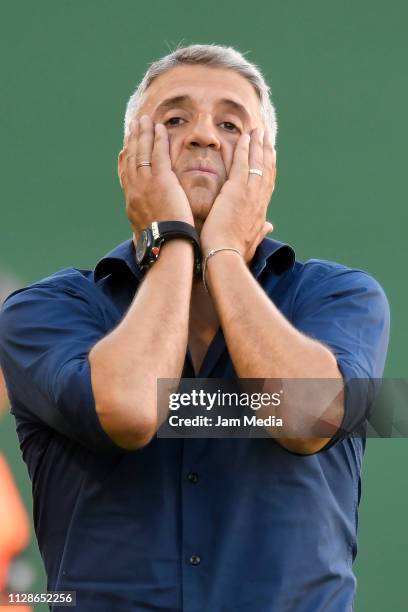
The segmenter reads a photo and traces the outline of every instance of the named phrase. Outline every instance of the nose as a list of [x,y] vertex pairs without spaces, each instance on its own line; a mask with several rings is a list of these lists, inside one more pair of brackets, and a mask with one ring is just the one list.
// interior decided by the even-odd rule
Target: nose
[[209,147],[216,150],[220,150],[220,141],[218,136],[216,127],[214,124],[210,115],[203,115],[190,122],[190,130],[186,137],[186,146],[189,148],[194,148],[199,147],[204,148]]

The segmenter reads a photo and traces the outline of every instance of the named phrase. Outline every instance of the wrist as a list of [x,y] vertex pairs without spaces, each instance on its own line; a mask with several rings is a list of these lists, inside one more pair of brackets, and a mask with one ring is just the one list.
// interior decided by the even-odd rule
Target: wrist
[[215,258],[217,255],[221,260],[221,255],[225,258],[227,255],[233,257],[239,257],[244,263],[245,261],[242,252],[238,249],[234,247],[219,247],[208,250],[205,255],[203,259],[202,272],[202,278],[204,286],[207,292],[209,292],[207,280],[208,269],[208,265],[211,259]]
[[136,261],[141,269],[148,269],[157,262],[161,251],[164,245],[174,240],[187,242],[191,244],[194,250],[194,273],[198,275],[201,271],[201,262],[202,258],[199,238],[194,226],[185,222],[175,221],[154,221],[151,225],[143,230],[136,245]]
[[235,235],[226,232],[224,233],[213,233],[206,235],[206,232],[201,232],[200,236],[201,250],[202,248],[203,258],[207,256],[210,251],[222,247],[228,247],[233,248],[238,250],[242,253],[244,253],[244,248]]
[[145,277],[153,277],[156,282],[169,284],[173,284],[175,275],[186,283],[186,287],[190,286],[190,282],[194,277],[194,249],[192,244],[185,240],[181,240],[176,239],[165,243],[162,247],[160,256],[155,264],[149,267],[145,273]]
[[192,243],[183,239],[174,239],[163,244],[161,248],[161,255],[157,262],[157,266],[166,261],[177,259],[177,268],[185,263],[186,268],[194,270],[194,248]]

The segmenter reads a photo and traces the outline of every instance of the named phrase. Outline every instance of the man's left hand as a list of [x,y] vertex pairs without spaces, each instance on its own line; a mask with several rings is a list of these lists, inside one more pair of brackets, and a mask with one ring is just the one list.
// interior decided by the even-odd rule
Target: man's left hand
[[[273,146],[270,132],[266,130],[265,135],[261,128],[257,128],[250,134],[242,134],[237,143],[228,179],[224,184],[203,226],[201,233],[201,243],[204,256],[212,249],[224,247],[231,247],[239,250],[247,262],[251,261],[257,247],[266,235],[273,229],[271,224],[266,221],[267,208],[274,189],[276,174],[276,152]],[[262,170],[262,177],[254,173],[248,173],[250,169]]]

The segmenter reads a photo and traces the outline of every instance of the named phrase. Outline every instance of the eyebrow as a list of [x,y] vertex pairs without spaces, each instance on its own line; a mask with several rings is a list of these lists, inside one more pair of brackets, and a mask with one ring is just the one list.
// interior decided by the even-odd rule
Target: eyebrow
[[[180,95],[165,99],[156,107],[155,112],[158,113],[165,111],[176,106],[180,106],[186,104],[192,103],[192,98],[187,95]],[[218,104],[229,107],[236,112],[242,115],[250,122],[250,116],[248,112],[245,107],[241,104],[231,99],[227,98],[224,98],[217,101],[217,105]]]

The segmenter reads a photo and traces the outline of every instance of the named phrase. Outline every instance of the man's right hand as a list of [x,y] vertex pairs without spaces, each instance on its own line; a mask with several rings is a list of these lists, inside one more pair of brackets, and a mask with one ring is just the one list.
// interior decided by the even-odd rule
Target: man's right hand
[[[140,119],[136,118],[131,122],[129,132],[118,158],[118,171],[121,184],[125,195],[127,215],[137,238],[143,229],[151,225],[152,221],[183,221],[194,226],[194,221],[190,205],[187,197],[175,174],[172,170],[169,149],[169,140],[166,128],[162,123],[154,125],[149,115],[143,115]],[[143,162],[151,162],[151,166],[136,167]]]

